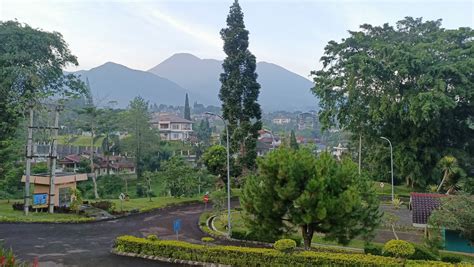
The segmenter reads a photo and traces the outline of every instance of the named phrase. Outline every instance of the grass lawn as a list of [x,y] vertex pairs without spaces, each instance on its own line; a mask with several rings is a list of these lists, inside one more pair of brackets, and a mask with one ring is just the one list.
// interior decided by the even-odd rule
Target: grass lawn
[[[231,211],[231,224],[232,230],[240,230],[245,231],[246,227],[243,220],[241,211]],[[219,215],[218,215],[214,221],[214,225],[217,230],[223,232],[227,233],[227,228],[226,228],[228,221],[228,216],[227,212],[224,212]]]
[[[91,137],[89,136],[76,136],[72,137],[64,135],[60,135],[62,136],[58,136],[58,144],[60,144],[64,145],[68,143],[68,138],[72,138],[72,142],[69,143],[69,145],[78,146],[90,146],[91,141]],[[105,137],[97,137],[99,138],[95,138],[94,146],[96,147],[100,147],[104,138]]]
[[[129,199],[129,201],[123,201],[123,211],[129,211],[137,208],[140,212],[143,212],[158,208],[161,208],[169,205],[189,202],[196,201],[200,201],[202,197],[185,197],[181,198],[169,197],[153,197],[151,203],[148,198],[137,198]],[[109,199],[109,201],[113,202],[117,211],[121,211],[121,201],[118,199]],[[95,201],[94,199],[90,201]]]
[[7,203],[7,200],[0,200],[0,222],[79,222],[88,221],[93,220],[80,215],[59,213],[51,214],[44,212],[30,212],[28,216],[24,215],[23,211],[19,211],[13,210],[12,205],[14,202],[18,202],[22,200],[10,200],[10,203]]
[[[409,197],[411,192],[413,192],[420,191],[415,188],[407,187],[407,186],[403,184],[401,185],[395,185],[394,188],[394,193],[395,195]],[[373,185],[375,190],[377,194],[391,195],[391,184],[388,182],[384,182],[384,185],[383,190],[380,186],[380,182],[373,182]]]

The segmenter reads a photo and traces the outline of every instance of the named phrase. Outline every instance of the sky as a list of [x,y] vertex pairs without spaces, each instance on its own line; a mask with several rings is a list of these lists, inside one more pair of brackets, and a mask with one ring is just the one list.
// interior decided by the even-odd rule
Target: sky
[[[223,51],[219,31],[224,27],[229,8],[233,0],[56,0],[0,0],[0,17],[2,21],[16,19],[33,27],[61,33],[74,55],[78,57],[80,67],[70,67],[66,70],[89,69],[110,61],[124,65],[134,69],[147,70],[158,64],[175,53],[191,53],[201,58],[223,59],[225,55]],[[359,25],[366,23],[377,25],[388,23],[392,25],[406,16],[421,17],[427,20],[442,19],[444,28],[474,27],[474,1],[450,0],[441,1],[415,0],[343,1],[293,0],[239,0],[244,13],[246,26],[250,33],[250,49],[259,61],[271,62],[282,66],[305,77],[309,76],[311,70],[315,70],[321,67],[319,60],[323,54],[325,45],[332,40],[339,41],[348,36],[348,30],[357,30]]]

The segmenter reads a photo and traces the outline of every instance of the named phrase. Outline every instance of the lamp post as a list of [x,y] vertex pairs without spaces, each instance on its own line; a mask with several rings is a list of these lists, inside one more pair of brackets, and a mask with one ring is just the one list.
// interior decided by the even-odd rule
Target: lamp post
[[224,123],[226,131],[226,136],[227,156],[227,194],[228,214],[228,236],[231,237],[231,219],[230,190],[230,160],[229,139],[229,135],[227,123],[223,117],[217,114],[209,112],[205,112],[206,115],[209,115],[219,117]]
[[391,194],[392,204],[394,200],[394,181],[393,164],[393,148],[391,143],[389,139],[385,137],[380,137],[380,138],[389,142],[390,147],[391,165],[391,178],[392,190]]
[[264,129],[264,131],[269,132],[272,137],[272,149],[275,150],[276,146],[275,147],[276,143],[276,140],[272,131],[268,129]]

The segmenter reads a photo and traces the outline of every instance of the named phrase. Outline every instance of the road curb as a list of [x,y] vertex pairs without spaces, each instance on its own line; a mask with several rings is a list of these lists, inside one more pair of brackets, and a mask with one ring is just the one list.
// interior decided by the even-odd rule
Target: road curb
[[197,261],[183,260],[171,258],[166,258],[157,256],[147,255],[134,253],[115,251],[117,250],[113,249],[110,252],[115,255],[129,257],[141,258],[151,260],[169,263],[173,263],[187,265],[195,266],[214,267],[231,267],[231,265],[227,265],[214,263],[201,262]]

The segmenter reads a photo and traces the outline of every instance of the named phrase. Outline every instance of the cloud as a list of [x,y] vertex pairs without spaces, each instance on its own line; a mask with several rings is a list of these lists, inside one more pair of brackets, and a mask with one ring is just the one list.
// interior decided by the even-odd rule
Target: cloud
[[222,48],[222,42],[220,38],[216,34],[212,34],[205,30],[200,28],[192,23],[185,21],[174,16],[170,14],[165,13],[164,9],[160,8],[149,8],[151,7],[146,8],[142,6],[135,6],[135,11],[143,18],[149,23],[156,26],[161,26],[163,22],[169,25],[178,31],[188,35],[199,41],[211,46],[218,48]]

